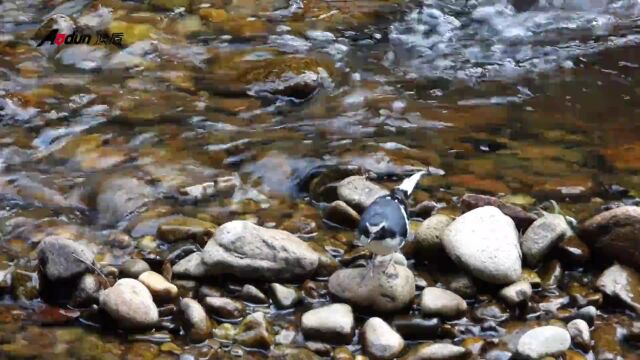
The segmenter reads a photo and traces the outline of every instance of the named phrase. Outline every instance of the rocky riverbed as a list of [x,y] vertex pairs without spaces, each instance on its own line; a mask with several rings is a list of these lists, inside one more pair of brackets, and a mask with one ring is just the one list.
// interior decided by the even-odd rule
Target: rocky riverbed
[[[640,125],[638,121],[640,78],[640,6],[636,0],[599,1],[453,0],[449,1],[195,0],[8,0],[0,3],[0,338],[0,359],[546,359],[640,359]],[[399,255],[375,259],[358,243],[355,230],[364,207],[421,168],[427,170],[410,202],[411,237]],[[91,44],[38,44],[52,32],[91,36]]]

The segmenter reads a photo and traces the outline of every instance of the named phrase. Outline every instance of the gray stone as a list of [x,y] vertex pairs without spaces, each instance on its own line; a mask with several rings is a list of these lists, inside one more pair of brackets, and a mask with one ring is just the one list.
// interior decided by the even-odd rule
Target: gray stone
[[568,349],[571,344],[571,338],[567,330],[554,326],[542,326],[528,331],[518,340],[517,349],[518,354],[527,359],[538,359],[549,356],[559,355]]
[[211,322],[202,306],[195,300],[190,298],[183,298],[180,302],[180,308],[184,315],[184,317],[187,323],[187,329],[191,340],[197,342],[203,341],[211,337],[212,333],[212,322]]
[[367,180],[365,176],[351,176],[344,179],[337,184],[337,192],[339,199],[343,201],[355,210],[360,211],[364,210],[367,207],[378,197],[389,193],[387,190],[380,186]]
[[563,215],[555,214],[548,214],[536,220],[528,229],[523,236],[520,242],[522,254],[527,263],[531,267],[535,267],[544,257],[549,251],[567,237],[573,233]]
[[93,251],[81,243],[57,236],[48,236],[42,241],[37,250],[39,264],[48,279],[54,281],[64,280],[77,277],[87,272],[91,269],[90,264],[93,264],[95,255]]
[[256,304],[268,304],[269,300],[260,290],[253,286],[246,283],[241,290],[240,297],[243,300],[249,303]]
[[101,293],[100,300],[100,307],[104,309],[118,324],[121,328],[145,328],[154,326],[158,320],[158,310],[148,289],[138,280],[126,278],[118,280],[115,285]]
[[640,313],[640,275],[630,267],[614,264],[614,265],[605,270],[596,282],[596,286],[607,295],[618,299],[625,303],[637,313]]
[[270,289],[273,295],[273,300],[276,306],[281,309],[285,309],[293,307],[295,304],[301,300],[301,296],[296,290],[277,283],[270,284]]
[[260,279],[274,281],[285,281],[310,277],[314,274],[319,262],[319,254],[306,243],[295,236],[285,231],[260,227],[247,221],[231,221],[219,227],[214,236],[206,245],[203,254],[203,259],[209,274],[232,274],[241,278],[252,279]]
[[352,310],[349,305],[337,303],[307,311],[302,315],[301,322],[301,326],[302,332],[307,340],[315,340],[328,342],[336,344],[350,344],[353,338],[355,329],[355,322]]
[[586,321],[579,319],[575,319],[567,324],[567,329],[571,337],[573,344],[577,347],[581,349],[586,351],[591,347],[591,343],[590,328]]
[[443,214],[436,214],[422,222],[415,235],[416,246],[416,250],[419,256],[428,257],[436,255],[442,250],[442,237],[446,228],[450,225],[453,220],[451,217]]
[[500,290],[499,295],[508,305],[514,306],[519,303],[528,301],[532,294],[533,290],[531,284],[527,281],[518,281]]
[[373,317],[366,321],[362,329],[363,333],[363,344],[365,352],[375,359],[393,359],[404,349],[404,339],[383,320],[377,317]]
[[174,275],[179,276],[199,278],[207,275],[207,266],[203,261],[201,252],[196,252],[191,254],[179,261],[172,267],[172,271]]
[[460,266],[468,271],[476,277],[490,283],[501,284],[509,284],[519,280],[522,272],[521,255],[518,239],[518,233],[512,220],[495,207],[485,206],[470,211],[460,216],[446,228],[443,239],[443,245],[448,255]]
[[349,268],[336,271],[329,279],[329,291],[334,295],[354,305],[365,307],[381,312],[393,312],[407,307],[412,301],[415,295],[415,279],[413,274],[408,268],[392,263],[385,271],[386,261],[375,264],[373,271],[367,268]]
[[120,266],[119,271],[122,277],[127,277],[136,279],[143,273],[151,270],[150,266],[143,260],[139,259],[128,259],[123,262]]
[[422,293],[420,302],[422,313],[427,316],[440,316],[448,318],[452,318],[462,315],[467,309],[467,305],[463,298],[456,294],[448,290],[435,287],[426,287]]
[[178,288],[167,280],[161,275],[152,271],[148,271],[143,273],[138,277],[138,281],[145,285],[156,299],[160,299],[165,300],[176,298],[178,295]]
[[426,344],[420,345],[407,356],[405,360],[452,360],[465,359],[469,357],[469,351],[462,347],[446,343],[434,343],[432,344]]
[[272,333],[272,329],[267,320],[264,313],[260,312],[256,312],[247,316],[241,323],[238,328],[238,332],[233,339],[240,345],[248,348],[261,349],[269,349],[274,344],[275,338]]

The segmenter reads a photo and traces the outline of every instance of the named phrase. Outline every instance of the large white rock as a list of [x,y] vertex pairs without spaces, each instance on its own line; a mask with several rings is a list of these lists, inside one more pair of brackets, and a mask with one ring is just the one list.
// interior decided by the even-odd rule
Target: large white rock
[[404,339],[383,320],[377,317],[373,317],[366,321],[362,329],[363,331],[363,345],[366,353],[377,359],[393,359],[401,352],[404,347]]
[[518,232],[512,219],[502,213],[498,208],[491,206],[485,206],[470,211],[460,216],[445,230],[443,238],[443,245],[448,255],[460,266],[478,278],[490,283],[501,284],[509,284],[519,280],[522,270],[521,252],[518,239]]
[[128,278],[124,278],[119,280],[110,288],[101,293],[100,300],[100,307],[104,309],[111,317],[115,319],[119,326],[125,328],[140,328],[151,327],[156,324],[159,318],[158,311],[150,292],[142,283],[137,280]]
[[551,356],[559,354],[567,350],[571,344],[571,337],[567,330],[554,326],[543,326],[528,331],[518,340],[517,351],[522,357],[529,359],[538,359],[547,356]]
[[223,274],[232,274],[241,278],[250,279],[260,279],[274,281],[285,281],[311,277],[314,273],[320,260],[319,254],[303,241],[290,233],[282,230],[264,228],[246,221],[231,221],[220,226],[216,231],[214,238],[208,241],[202,255],[202,259],[207,269],[207,273],[212,275]]

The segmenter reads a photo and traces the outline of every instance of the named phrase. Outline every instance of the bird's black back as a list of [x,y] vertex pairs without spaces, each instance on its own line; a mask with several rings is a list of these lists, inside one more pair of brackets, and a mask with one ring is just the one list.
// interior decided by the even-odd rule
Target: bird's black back
[[[392,194],[379,197],[370,204],[362,214],[360,223],[358,229],[359,234],[371,240],[383,240],[389,238],[406,238],[408,233],[408,227],[406,213],[406,209],[403,201]],[[385,226],[375,233],[373,238],[369,230],[369,226],[374,228],[385,222]]]

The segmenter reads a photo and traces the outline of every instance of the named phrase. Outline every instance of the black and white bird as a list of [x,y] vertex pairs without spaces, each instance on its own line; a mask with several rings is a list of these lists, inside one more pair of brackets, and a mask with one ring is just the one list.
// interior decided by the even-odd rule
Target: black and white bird
[[[390,255],[398,251],[404,244],[407,238],[409,231],[409,223],[407,213],[408,200],[419,180],[427,171],[421,171],[406,179],[389,194],[381,196],[374,200],[365,210],[362,215],[358,230],[360,243],[374,254],[380,256]],[[387,266],[391,263],[391,258]]]

